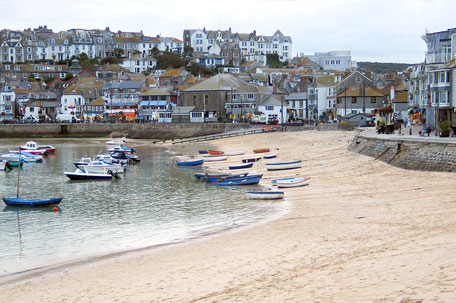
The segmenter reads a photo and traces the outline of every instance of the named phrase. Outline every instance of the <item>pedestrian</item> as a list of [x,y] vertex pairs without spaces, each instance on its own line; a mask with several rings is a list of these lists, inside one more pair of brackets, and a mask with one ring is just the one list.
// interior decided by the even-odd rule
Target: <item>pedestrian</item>
[[404,124],[404,128],[408,127],[407,126],[407,117],[404,117],[404,121],[403,119]]

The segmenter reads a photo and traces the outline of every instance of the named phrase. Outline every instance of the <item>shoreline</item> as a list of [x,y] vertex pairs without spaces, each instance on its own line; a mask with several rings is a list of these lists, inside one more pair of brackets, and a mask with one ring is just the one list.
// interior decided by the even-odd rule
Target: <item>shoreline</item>
[[[78,266],[66,272],[52,272],[24,281],[0,286],[0,290],[7,302],[87,302],[152,302],[175,301],[182,302],[399,302],[437,301],[450,302],[455,300],[456,268],[454,261],[456,226],[456,203],[454,196],[456,177],[452,173],[412,171],[396,168],[374,159],[347,151],[347,147],[354,134],[350,132],[328,132],[309,131],[261,134],[211,141],[211,146],[227,151],[279,146],[277,162],[303,159],[303,169],[290,171],[266,172],[260,184],[268,187],[270,179],[290,175],[303,174],[312,178],[309,186],[284,190],[286,198],[293,205],[288,213],[273,221],[161,248],[110,258],[97,263]],[[194,143],[172,149],[185,154],[197,151],[201,145]],[[207,164],[213,169],[226,169],[228,162]],[[252,170],[264,171],[265,163],[260,161]]]

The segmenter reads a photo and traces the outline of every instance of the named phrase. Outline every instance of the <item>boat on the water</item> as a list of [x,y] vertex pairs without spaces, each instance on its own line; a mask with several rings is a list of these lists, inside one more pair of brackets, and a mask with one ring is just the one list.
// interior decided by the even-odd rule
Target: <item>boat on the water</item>
[[262,148],[258,149],[254,149],[253,152],[256,153],[263,153],[270,152],[270,149],[268,148]]
[[8,170],[12,169],[12,165],[7,161],[3,160],[0,160],[0,171],[4,171],[10,169]]
[[260,161],[258,160],[262,159],[262,157],[254,157],[250,158],[242,159],[242,163],[246,163],[255,162]]
[[106,173],[109,171],[115,171],[118,173],[124,173],[125,169],[125,165],[124,165],[117,163],[108,163],[101,160],[92,160],[88,162],[86,162],[85,158],[81,158],[81,162],[74,162],[74,165],[78,168],[86,172],[91,173]]
[[107,143],[105,144],[112,145],[122,145],[126,143],[124,140],[109,140],[105,142]]
[[209,156],[205,156],[203,157],[204,161],[209,162],[217,161],[221,161],[226,160],[228,156],[224,155],[213,155]]
[[266,191],[262,192],[248,192],[246,193],[246,197],[249,199],[259,199],[263,200],[276,199],[282,199],[284,196],[284,192],[272,191]]
[[248,175],[244,177],[234,178],[230,179],[230,178],[216,182],[217,186],[232,186],[245,185],[249,185],[258,184],[263,175],[261,174],[259,175]]
[[26,206],[27,207],[36,207],[45,206],[56,205],[60,203],[62,201],[63,197],[56,198],[42,199],[28,199],[14,198],[10,198],[2,197],[2,198],[4,202],[7,206],[22,207]]
[[43,153],[54,153],[56,149],[55,148],[54,146],[50,145],[39,145],[34,141],[29,141],[25,144],[21,146],[20,145],[20,150],[24,150],[34,154],[38,154],[43,155]]
[[302,186],[309,185],[310,181],[310,177],[306,177],[308,178],[295,178],[288,180],[278,180],[277,183],[278,188],[286,188],[297,187]]
[[285,162],[277,163],[266,163],[266,167],[268,171],[273,170],[285,170],[290,169],[301,168],[302,161],[300,160],[298,161]]
[[195,178],[197,179],[201,179],[209,177],[222,177],[230,175],[228,174],[230,173],[220,172],[208,172],[206,173],[194,173]]
[[64,173],[69,179],[74,180],[108,180],[113,178],[114,177],[118,178],[119,177],[117,172],[115,171],[108,171],[105,173],[89,173],[84,170],[78,168],[73,172],[64,172]]
[[214,155],[222,155],[225,153],[222,151],[210,150],[206,151],[209,153],[207,154]]
[[21,156],[21,152],[19,152],[19,156],[18,163],[19,165],[17,181],[17,194],[15,198],[2,197],[2,199],[7,206],[11,206],[22,207],[26,206],[28,207],[49,206],[49,205],[58,204],[62,201],[63,197],[56,198],[42,199],[24,199],[19,197],[20,187],[20,176],[21,168],[20,170],[22,160]]
[[9,153],[8,154],[4,154],[1,156],[4,160],[12,162],[19,162],[19,159],[21,159],[21,163],[26,162],[26,163],[31,162],[42,162],[44,159],[42,155],[29,153],[30,152],[22,150],[20,151],[9,151]]
[[231,170],[236,169],[242,169],[249,168],[253,166],[253,162],[248,162],[250,163],[234,164],[229,166],[230,171]]
[[108,152],[111,152],[122,151],[126,153],[134,153],[136,152],[134,148],[130,148],[126,146],[122,145],[119,145],[112,148],[108,149]]
[[204,181],[208,183],[221,181],[230,180],[247,177],[250,174],[248,173],[245,173],[241,174],[228,174],[224,176],[207,176],[200,178],[199,179],[199,180]]
[[197,159],[199,160],[185,161],[177,161],[177,166],[195,166],[202,165],[204,163],[204,159]]

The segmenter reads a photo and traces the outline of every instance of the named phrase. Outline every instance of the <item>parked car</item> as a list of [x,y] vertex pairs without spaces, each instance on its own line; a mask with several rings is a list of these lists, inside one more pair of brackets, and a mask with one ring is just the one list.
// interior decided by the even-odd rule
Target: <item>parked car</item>
[[25,123],[38,123],[39,121],[36,117],[32,116],[27,116],[29,117],[25,117],[21,120]]

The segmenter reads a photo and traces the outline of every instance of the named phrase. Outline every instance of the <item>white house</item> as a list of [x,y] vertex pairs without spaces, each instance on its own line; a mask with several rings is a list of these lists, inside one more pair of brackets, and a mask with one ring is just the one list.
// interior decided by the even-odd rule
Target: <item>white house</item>
[[278,121],[278,125],[284,123],[288,120],[288,115],[287,104],[279,99],[273,95],[271,95],[263,101],[261,105],[258,106],[258,112],[261,113],[259,118],[261,122],[265,122],[268,123],[274,121]]
[[143,54],[138,54],[130,58],[125,59],[122,63],[121,66],[126,69],[133,73],[140,73],[144,72],[148,70],[152,70],[157,64],[157,60],[151,56],[147,56]]
[[61,97],[60,108],[59,113],[64,114],[72,115],[76,114],[77,115],[82,113],[82,108],[84,104],[84,99],[82,91],[78,85],[73,85],[64,90],[63,94]]

